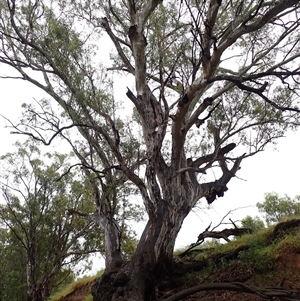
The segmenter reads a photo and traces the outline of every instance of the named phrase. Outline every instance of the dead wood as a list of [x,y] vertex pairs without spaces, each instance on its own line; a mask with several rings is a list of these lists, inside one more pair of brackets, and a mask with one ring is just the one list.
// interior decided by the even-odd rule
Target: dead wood
[[203,243],[206,238],[224,239],[228,242],[230,242],[229,236],[234,236],[243,236],[241,235],[252,233],[252,230],[248,228],[238,228],[234,222],[230,219],[230,220],[234,227],[234,228],[227,229],[229,228],[224,229],[221,231],[214,231],[215,227],[210,231],[209,229],[211,225],[211,224],[201,233],[198,236],[197,242],[193,244],[185,251],[179,255],[179,257],[183,257],[186,255],[193,249],[197,246]]

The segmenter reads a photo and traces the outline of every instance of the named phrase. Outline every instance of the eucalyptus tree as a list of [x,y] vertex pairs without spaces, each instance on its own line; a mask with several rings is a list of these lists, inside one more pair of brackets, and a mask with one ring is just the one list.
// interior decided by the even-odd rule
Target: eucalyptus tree
[[272,192],[274,193],[266,193],[263,202],[258,202],[256,205],[259,211],[259,212],[263,213],[265,220],[268,225],[282,221],[282,219],[294,216],[300,216],[300,196],[296,195],[293,199],[287,195],[281,196],[279,194]]
[[257,216],[253,217],[248,215],[242,219],[241,222],[243,228],[251,229],[254,232],[256,232],[265,228],[265,226],[264,221]]
[[[295,129],[299,123],[299,24],[299,0],[276,1],[185,0],[177,2],[155,0],[101,1],[41,1],[2,0],[0,29],[2,45],[0,63],[10,66],[15,72],[6,77],[25,80],[42,90],[63,109],[64,126],[49,112],[28,110],[31,117],[14,126],[16,132],[33,136],[47,144],[56,136],[64,136],[72,144],[88,178],[92,179],[97,210],[95,215],[100,225],[107,229],[105,237],[107,258],[106,265],[107,272],[93,288],[94,300],[154,300],[158,281],[173,265],[173,250],[177,235],[185,218],[195,205],[204,198],[210,204],[226,193],[229,181],[235,177],[244,159],[257,153],[283,136],[288,129]],[[132,259],[126,263],[118,246],[117,227],[110,210],[114,201],[107,189],[112,180],[112,191],[117,188],[116,179],[135,186],[149,218]],[[107,77],[107,72],[115,72],[134,81],[134,88],[123,91],[123,106],[133,106],[132,121],[126,125],[123,111],[116,102]],[[97,62],[105,48],[100,36],[105,34],[111,39],[113,51],[104,69]],[[81,135],[85,147],[78,147],[70,132],[73,128]],[[47,127],[55,132],[49,141],[42,136],[41,128]],[[102,162],[99,166],[94,164],[95,156]]]
[[58,154],[46,154],[43,158],[37,146],[35,146],[27,142],[23,145],[17,144],[18,149],[13,153],[9,153],[1,157],[0,181],[2,196],[5,202],[0,207],[0,223],[5,235],[1,237],[5,240],[2,246],[4,254],[2,267],[2,278],[6,285],[1,288],[5,300],[26,300],[20,297],[22,291],[28,301],[37,301],[46,300],[53,289],[71,274],[73,275],[72,269],[80,262],[82,267],[89,254],[101,251],[101,236],[95,237],[92,230],[96,226],[93,222],[73,216],[68,216],[66,208],[79,209],[86,212],[92,212],[93,204],[86,186],[74,171],[61,177],[61,173],[68,169],[67,156]]

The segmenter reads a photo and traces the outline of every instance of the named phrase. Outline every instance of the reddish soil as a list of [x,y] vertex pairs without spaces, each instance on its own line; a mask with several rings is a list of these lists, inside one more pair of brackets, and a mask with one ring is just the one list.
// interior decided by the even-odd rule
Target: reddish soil
[[[186,279],[177,289],[172,289],[162,292],[164,297],[168,297],[177,292],[193,286],[199,284],[200,279],[202,283],[219,282],[241,282],[247,285],[261,287],[273,287],[282,288],[288,290],[295,290],[300,292],[300,253],[290,253],[281,258],[278,259],[277,268],[267,275],[256,275],[250,265],[241,267],[235,265],[234,262],[222,270],[222,269],[216,273],[207,276],[206,279],[201,278],[202,277],[201,272],[197,273],[195,271],[190,279]],[[253,294],[248,294],[237,292],[215,290],[217,291],[205,291],[196,293],[180,300],[189,301],[254,301],[267,300]],[[88,294],[89,296],[92,283],[89,283],[81,286],[71,293],[60,300],[61,301],[84,301],[84,300]],[[275,298],[273,300],[281,300]]]
[[[274,301],[287,300],[292,300],[291,298],[280,299],[274,296],[274,292],[278,295],[283,290],[289,294],[293,293],[294,300],[300,300],[300,251],[299,244],[287,243],[281,245],[280,252],[276,251],[277,253],[276,262],[266,261],[262,261],[262,266],[257,264],[261,261],[256,257],[256,262],[251,261],[247,262],[237,256],[241,252],[247,252],[248,246],[241,246],[230,252],[210,256],[213,266],[204,272],[203,269],[203,262],[190,262],[186,264],[178,263],[178,271],[176,265],[173,273],[169,278],[162,281],[158,289],[158,300],[171,299],[178,301],[249,301],[254,301],[267,300],[256,293],[259,291],[265,295],[272,289],[272,298],[267,298]],[[279,238],[285,236],[282,234],[293,234],[295,238],[299,238],[300,219],[295,219],[277,224],[271,232],[267,232],[266,238],[269,245]],[[236,292],[227,290],[213,290],[199,291],[192,294],[185,294],[180,300],[176,294],[181,294],[192,288],[195,292],[195,286],[216,283],[225,283],[225,288],[237,282],[235,289],[245,288],[245,286],[253,288],[256,294]],[[73,292],[62,298],[58,301],[84,301],[90,293],[93,282],[90,282],[77,287]],[[202,268],[202,271],[186,274],[181,272],[192,266],[193,270]],[[209,261],[205,261],[206,268]]]
[[[296,291],[300,294],[300,253],[292,253],[286,255],[278,260],[276,269],[267,275],[255,275],[249,266],[249,268],[243,267],[243,268],[233,265],[225,270],[221,271],[218,275],[212,275],[207,282],[241,282],[247,285],[252,286],[268,288],[279,288]],[[219,291],[210,291],[200,292],[181,300],[188,301],[220,301],[224,300],[229,301],[256,301],[267,300],[253,294],[248,294],[237,292],[217,290]],[[270,300],[282,300],[274,298]]]
[[91,287],[93,283],[94,282],[89,282],[91,283],[84,284],[79,286],[72,292],[59,300],[60,301],[84,301],[85,298],[89,295],[91,291]]

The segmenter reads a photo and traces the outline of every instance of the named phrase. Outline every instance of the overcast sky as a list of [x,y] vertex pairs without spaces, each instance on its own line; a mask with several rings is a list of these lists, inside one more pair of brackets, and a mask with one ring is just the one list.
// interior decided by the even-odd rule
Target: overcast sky
[[[228,185],[229,190],[226,192],[224,197],[217,199],[209,208],[206,203],[203,199],[202,209],[195,209],[188,217],[185,221],[177,239],[176,248],[181,248],[195,242],[199,233],[203,231],[212,221],[214,226],[219,223],[221,219],[228,211],[243,207],[244,209],[235,210],[225,221],[229,223],[229,217],[236,221],[241,219],[247,215],[255,216],[259,214],[254,204],[264,199],[264,193],[269,192],[285,193],[292,197],[300,193],[299,188],[299,180],[298,171],[300,168],[300,162],[299,158],[300,150],[300,131],[295,133],[291,132],[287,133],[287,137],[278,140],[277,151],[270,147],[265,151],[254,156],[246,159],[242,162],[241,169],[237,174],[237,178],[232,179]],[[21,104],[25,102],[32,102],[34,98],[39,99],[43,97],[40,91],[25,81],[5,80],[0,78],[0,89],[1,93],[0,110],[0,114],[16,122],[21,113]],[[0,155],[13,150],[13,143],[18,139],[23,139],[19,135],[10,135],[10,129],[5,128],[7,122],[2,118],[0,118],[0,134],[1,140]],[[137,232],[141,234],[144,224],[140,224],[137,228]],[[126,93],[126,84],[122,88],[118,87],[120,93]],[[99,260],[97,265],[95,265],[91,273],[93,273],[99,270]],[[64,152],[68,150],[60,149],[56,151]],[[103,266],[103,260],[100,265]]]
[[[258,201],[262,201],[265,192],[278,192],[280,195],[286,193],[292,197],[300,193],[298,171],[300,167],[299,155],[300,151],[300,132],[288,132],[287,137],[279,140],[276,151],[271,146],[265,151],[254,156],[246,159],[242,162],[241,169],[237,174],[238,178],[232,179],[228,186],[229,190],[226,192],[224,197],[216,200],[212,205],[209,210],[196,210],[185,223],[179,236],[177,245],[182,246],[191,243],[196,238],[200,231],[204,230],[211,220],[216,224],[222,216],[232,209],[248,206],[254,207],[236,211],[231,215],[235,220],[248,214],[256,215],[255,205]],[[21,113],[21,104],[24,102],[31,102],[34,98],[38,99],[42,97],[38,89],[29,84],[24,81],[17,81],[0,79],[1,102],[0,103],[0,113],[15,122],[17,121]],[[9,151],[13,150],[12,145],[20,136],[10,134],[10,130],[4,127],[8,124],[2,117],[0,120],[0,130],[1,144],[0,153],[3,154]],[[124,96],[127,91],[124,85]],[[63,152],[65,150],[61,149],[59,151]],[[207,208],[204,204],[202,207]]]

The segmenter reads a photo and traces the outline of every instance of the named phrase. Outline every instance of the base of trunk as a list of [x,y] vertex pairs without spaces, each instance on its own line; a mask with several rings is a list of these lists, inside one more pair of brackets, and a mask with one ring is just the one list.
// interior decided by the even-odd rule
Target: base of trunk
[[127,263],[118,269],[110,269],[110,265],[100,280],[94,284],[92,288],[92,294],[95,301],[151,301],[156,298],[158,291],[157,287],[161,279],[167,275],[168,271],[172,270],[173,266],[173,252],[176,238],[184,219],[189,210],[182,210],[178,212],[169,207],[169,204],[163,200],[159,200],[156,215],[149,219],[147,223],[136,250],[130,262]]
[[118,270],[109,272],[105,272],[101,278],[93,284],[91,293],[92,293],[94,301],[148,301],[155,300],[157,296],[159,283],[162,278],[166,276],[167,266],[160,264],[158,268],[151,268],[139,265],[138,266],[132,262],[130,262]]
[[[93,300],[96,301],[101,301],[118,300],[122,300],[124,293],[122,293],[122,285],[117,285],[116,280],[116,279],[121,276],[118,276],[118,271],[112,271],[108,273],[104,273],[101,278],[94,283],[92,287],[91,292],[93,296]],[[127,284],[125,283],[129,281],[124,280],[123,286],[123,290]]]

